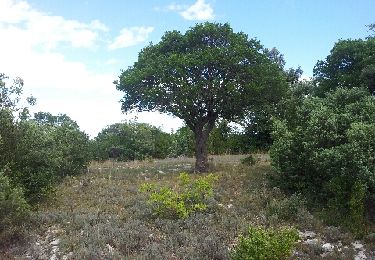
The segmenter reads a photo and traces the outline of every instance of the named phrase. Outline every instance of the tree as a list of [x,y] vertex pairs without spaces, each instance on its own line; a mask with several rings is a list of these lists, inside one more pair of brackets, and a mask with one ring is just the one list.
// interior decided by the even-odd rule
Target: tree
[[367,39],[370,38],[371,38],[375,37],[375,23],[373,23],[366,26],[370,29],[369,30],[374,34],[368,36]]
[[118,160],[142,160],[149,157],[156,158],[165,158],[169,155],[171,143],[172,142],[170,134],[166,133],[155,127],[148,124],[131,122],[129,123],[119,123],[113,124],[103,129],[98,135],[92,143],[94,156],[97,160],[105,160],[111,158],[115,158]]
[[365,40],[360,39],[356,40],[341,40],[336,43],[330,53],[324,61],[318,61],[314,68],[314,78],[317,83],[316,94],[323,97],[328,91],[343,87],[347,88],[366,87],[371,94],[375,94],[375,37],[369,37]]
[[264,99],[271,99],[280,95],[286,87],[284,76],[278,65],[273,62],[266,54],[260,42],[254,39],[250,39],[243,33],[234,33],[229,24],[204,23],[196,25],[183,34],[177,31],[166,32],[158,44],[150,44],[139,53],[138,60],[135,64],[121,73],[119,80],[115,82],[117,89],[125,93],[122,102],[122,110],[125,112],[133,110],[144,111],[156,110],[165,113],[171,114],[184,120],[186,125],[194,132],[195,141],[196,171],[203,172],[208,170],[207,145],[208,136],[218,119],[233,121],[242,117],[249,108],[264,101]]

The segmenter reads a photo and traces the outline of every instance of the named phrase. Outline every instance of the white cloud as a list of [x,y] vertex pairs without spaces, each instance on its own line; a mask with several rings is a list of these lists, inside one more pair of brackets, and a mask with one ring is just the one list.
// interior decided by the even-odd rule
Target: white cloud
[[32,112],[47,111],[54,114],[65,113],[77,121],[83,130],[93,136],[104,126],[120,121],[125,117],[121,113],[119,101],[121,95],[112,83],[118,76],[113,73],[107,73],[91,71],[84,62],[68,60],[61,51],[59,47],[61,43],[66,43],[72,47],[91,47],[96,44],[99,33],[109,29],[97,19],[87,24],[74,20],[68,20],[60,16],[48,15],[33,8],[25,1],[0,0],[0,73],[5,73],[11,77],[20,76],[25,81],[24,91],[27,96],[31,94],[37,98],[37,105],[32,108]]
[[155,29],[152,27],[148,27],[140,26],[142,27],[138,27],[124,28],[121,30],[120,35],[115,38],[113,42],[109,44],[108,48],[110,49],[108,50],[113,50],[121,48],[124,48],[136,45],[145,41],[148,37],[148,35]]
[[181,5],[173,3],[169,5],[168,5],[166,9],[170,11],[175,11],[179,12],[183,10],[188,8],[188,6],[186,5]]
[[[25,81],[24,91],[27,96],[31,94],[38,99],[36,106],[32,108],[32,112],[47,111],[54,114],[63,113],[68,115],[79,124],[81,128],[93,137],[105,126],[113,123],[120,122],[130,116],[121,114],[121,107],[119,101],[123,94],[115,89],[113,82],[118,76],[119,68],[114,72],[93,71],[88,66],[90,60],[69,60],[63,52],[68,49],[70,51],[77,47],[90,48],[104,42],[98,40],[101,33],[109,30],[104,24],[97,20],[85,23],[75,20],[68,20],[61,16],[50,15],[37,10],[24,1],[0,0],[0,73],[4,73],[12,78],[19,76]],[[146,117],[143,121],[159,126],[164,123],[167,131],[169,123],[176,129],[174,121],[161,119],[156,116]],[[101,64],[113,64],[118,61],[110,59]],[[144,34],[151,29],[143,28]],[[140,121],[144,117],[142,113],[139,117]],[[139,42],[140,36],[135,37]]]
[[210,4],[206,3],[205,4],[205,0],[197,0],[195,3],[190,6],[182,5],[175,4],[173,3],[167,6],[167,10],[172,11],[178,12],[184,19],[189,20],[210,20],[214,18],[214,13],[213,9]]
[[37,46],[50,49],[56,48],[59,43],[67,43],[74,47],[78,47],[91,48],[95,46],[95,42],[98,40],[99,32],[108,31],[108,29],[104,24],[97,20],[95,20],[88,24],[73,20],[67,20],[60,16],[49,15],[32,8],[26,1],[0,0],[0,28],[4,30],[11,29],[13,32],[16,27],[20,33],[27,37],[23,39],[29,42],[33,47]]

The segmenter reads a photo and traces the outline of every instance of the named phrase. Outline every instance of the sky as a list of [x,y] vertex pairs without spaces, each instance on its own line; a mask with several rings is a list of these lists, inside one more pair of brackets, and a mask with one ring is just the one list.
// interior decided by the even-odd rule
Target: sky
[[122,93],[117,91],[113,83],[125,69],[134,64],[140,51],[151,42],[158,43],[166,31],[177,30],[183,33],[197,23],[208,21],[230,24],[235,32],[244,32],[251,38],[256,38],[267,48],[276,47],[284,56],[287,68],[300,66],[304,72],[303,77],[311,77],[314,66],[318,60],[325,59],[336,42],[340,39],[354,39],[363,38],[369,35],[366,25],[375,22],[375,0],[184,0],[177,1],[171,0],[107,0],[0,0],[0,73],[4,73],[11,78],[20,77],[24,80],[24,96],[34,95],[38,103],[32,108],[32,112],[44,111],[54,114],[67,114],[80,125],[81,130],[94,137],[105,127],[111,124],[130,120],[149,123],[169,132],[182,126],[183,122],[179,119],[153,112],[134,113],[122,114],[120,101]]

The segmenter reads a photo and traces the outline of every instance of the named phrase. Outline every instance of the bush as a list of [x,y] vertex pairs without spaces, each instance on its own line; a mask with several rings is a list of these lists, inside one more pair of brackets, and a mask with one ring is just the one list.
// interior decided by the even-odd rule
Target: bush
[[17,227],[19,228],[29,215],[29,206],[24,198],[23,192],[20,188],[11,186],[10,179],[1,172],[0,173],[0,234],[8,231],[13,227]]
[[151,207],[154,215],[165,218],[185,218],[194,212],[205,211],[208,207],[207,203],[209,199],[213,197],[213,182],[218,178],[212,174],[210,174],[204,177],[199,177],[193,181],[187,173],[181,173],[179,177],[179,184],[176,191],[169,187],[158,187],[152,184],[148,183],[143,184],[140,188],[140,191],[148,194],[148,203]]
[[320,206],[329,206],[336,215],[338,210],[345,216],[357,219],[364,214],[364,211],[353,210],[353,204],[357,208],[364,207],[367,201],[375,192],[375,100],[366,90],[358,89],[340,89],[330,93],[324,98],[320,98],[309,96],[301,100],[299,104],[288,108],[289,113],[288,118],[280,118],[275,120],[273,133],[274,143],[271,149],[271,155],[272,163],[279,175],[279,184],[284,188],[292,192],[302,192],[310,198],[318,202]]
[[296,221],[301,213],[301,211],[305,206],[305,200],[298,194],[294,194],[289,197],[288,197],[281,199],[272,199],[267,207],[267,215],[272,218],[274,218],[279,221],[279,220],[292,221]]
[[249,259],[247,260],[254,259],[254,260],[261,259],[274,260],[286,259],[291,256],[294,246],[299,239],[298,232],[294,229],[289,229],[285,228],[280,230],[265,229],[257,227],[250,226],[248,230],[248,234],[245,236],[240,236],[238,244],[235,248],[231,258],[240,260]]
[[117,123],[109,126],[101,131],[92,143],[92,152],[95,160],[105,160],[112,158],[123,161],[136,160],[143,160],[147,158],[166,158],[170,153],[172,139],[170,135],[155,127],[148,124],[131,122],[129,123]]
[[252,155],[250,155],[246,157],[242,159],[241,158],[241,163],[245,165],[250,165],[248,166],[255,165],[257,163],[257,159],[253,157],[255,156]]

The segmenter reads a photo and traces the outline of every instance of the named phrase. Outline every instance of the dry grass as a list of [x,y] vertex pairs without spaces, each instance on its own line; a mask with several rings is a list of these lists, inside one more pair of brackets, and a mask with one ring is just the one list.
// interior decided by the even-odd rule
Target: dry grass
[[[208,212],[195,214],[183,220],[161,219],[152,217],[144,195],[137,190],[143,182],[151,182],[174,187],[180,172],[190,172],[193,177],[199,175],[192,172],[194,160],[190,158],[126,162],[117,162],[109,161],[101,163],[92,162],[87,173],[77,177],[70,177],[57,187],[56,194],[40,206],[35,218],[39,224],[32,235],[30,244],[22,249],[10,250],[11,254],[22,256],[28,255],[32,258],[46,259],[52,257],[70,259],[229,259],[230,251],[237,242],[238,235],[244,233],[249,225],[259,225],[269,227],[293,226],[302,231],[314,230],[322,240],[333,236],[332,231],[317,220],[307,211],[301,198],[297,196],[289,196],[270,184],[268,177],[273,174],[267,154],[257,154],[257,165],[251,166],[242,165],[240,161],[245,155],[211,156],[210,162],[213,172],[220,178],[215,187],[215,197]],[[300,243],[298,247],[298,259],[322,258],[322,249]],[[335,240],[349,247],[353,240],[351,236],[335,229]],[[323,256],[327,259],[350,259],[355,252],[349,250]],[[57,239],[61,239],[57,251],[49,243]]]

